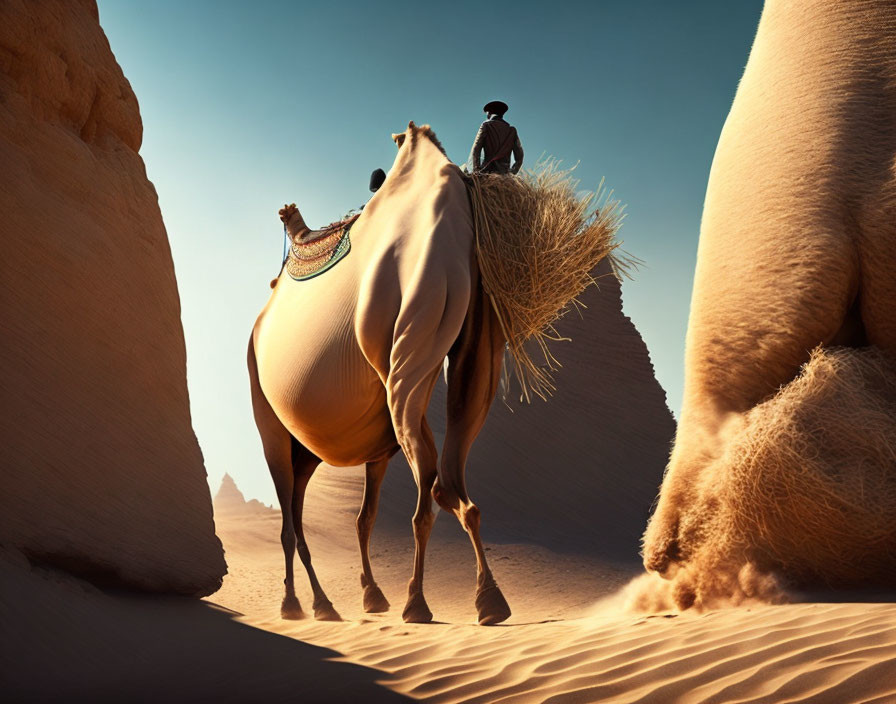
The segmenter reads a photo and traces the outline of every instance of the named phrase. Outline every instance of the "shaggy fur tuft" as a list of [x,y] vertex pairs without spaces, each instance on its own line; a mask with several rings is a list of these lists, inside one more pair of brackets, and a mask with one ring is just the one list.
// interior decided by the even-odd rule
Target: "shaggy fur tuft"
[[[635,265],[635,259],[613,255],[618,245],[614,238],[623,218],[622,207],[602,190],[580,197],[570,170],[561,170],[556,161],[548,160],[517,177],[479,173],[472,174],[468,180],[473,212],[477,256],[484,290],[489,295],[507,341],[515,374],[520,384],[522,397],[529,402],[531,392],[545,399],[554,389],[551,374],[558,366],[548,347],[548,342],[562,340],[553,324],[572,307],[580,305],[576,299],[594,280],[590,274],[602,259],[609,256],[617,277]],[[536,346],[544,363],[536,362],[531,356]]]
[[896,583],[896,360],[876,348],[815,350],[799,377],[747,415],[744,428],[728,453],[727,500],[734,534],[750,536],[750,550],[756,563],[779,571],[798,584],[857,585],[871,581]]
[[752,409],[732,435],[725,451],[709,468],[696,490],[696,498],[681,510],[679,527],[681,562],[669,582],[653,574],[643,576],[628,586],[629,607],[638,610],[706,608],[759,601],[774,603],[788,599],[785,588],[896,586],[896,358],[872,347],[859,349],[816,348],[798,377],[770,399]]

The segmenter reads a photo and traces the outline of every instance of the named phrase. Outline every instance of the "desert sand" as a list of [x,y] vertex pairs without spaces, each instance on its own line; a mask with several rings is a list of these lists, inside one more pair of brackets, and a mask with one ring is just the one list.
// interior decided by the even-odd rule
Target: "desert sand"
[[[896,608],[890,595],[839,595],[836,601],[744,606],[701,612],[634,613],[626,611],[623,587],[639,570],[638,564],[613,562],[582,554],[562,554],[527,544],[488,544],[490,559],[514,614],[504,626],[476,626],[472,600],[475,572],[470,544],[451,516],[439,515],[430,545],[427,573],[428,598],[436,623],[425,625],[404,624],[399,617],[414,552],[409,531],[375,530],[371,556],[377,580],[393,606],[386,614],[364,614],[361,607],[360,565],[355,544],[351,492],[333,494],[333,473],[359,473],[355,470],[321,468],[309,488],[306,532],[317,573],[345,622],[285,621],[278,614],[282,588],[282,554],[279,542],[279,511],[216,505],[216,521],[230,568],[222,589],[208,600],[239,613],[237,621],[337,652],[339,661],[372,668],[381,687],[418,699],[441,702],[827,702],[835,704],[896,701]],[[299,574],[296,585],[300,601],[310,607],[311,590]]]

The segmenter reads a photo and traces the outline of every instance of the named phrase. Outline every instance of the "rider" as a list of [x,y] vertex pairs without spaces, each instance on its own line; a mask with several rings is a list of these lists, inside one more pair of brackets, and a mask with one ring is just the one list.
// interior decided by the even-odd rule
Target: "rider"
[[[523,164],[523,150],[515,127],[508,124],[502,117],[508,109],[507,104],[501,101],[491,101],[482,108],[489,118],[481,124],[474,141],[470,158],[474,171],[505,174],[509,173],[516,174]],[[480,154],[484,148],[486,162],[481,165]],[[511,168],[510,161],[511,153],[515,162]]]

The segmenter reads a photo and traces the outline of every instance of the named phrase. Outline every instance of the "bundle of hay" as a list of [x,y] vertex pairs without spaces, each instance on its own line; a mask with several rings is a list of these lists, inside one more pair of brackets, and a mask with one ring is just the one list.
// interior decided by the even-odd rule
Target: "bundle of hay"
[[765,568],[773,569],[797,585],[859,586],[870,583],[896,585],[896,359],[878,349],[816,348],[801,374],[771,399],[753,409],[727,455],[723,500],[733,534],[744,540],[750,557]]
[[[554,389],[551,374],[558,365],[547,344],[562,339],[553,324],[572,307],[581,305],[576,299],[588,285],[595,283],[591,273],[603,258],[609,257],[616,276],[627,272],[635,260],[613,254],[618,245],[614,238],[623,218],[622,207],[600,188],[597,192],[577,195],[578,182],[571,177],[571,170],[562,170],[556,161],[548,160],[517,177],[478,173],[469,177],[478,263],[484,290],[489,296],[507,341],[514,371],[521,387],[521,397],[529,402],[531,392],[545,399]],[[544,362],[536,362],[530,354],[539,350]]]

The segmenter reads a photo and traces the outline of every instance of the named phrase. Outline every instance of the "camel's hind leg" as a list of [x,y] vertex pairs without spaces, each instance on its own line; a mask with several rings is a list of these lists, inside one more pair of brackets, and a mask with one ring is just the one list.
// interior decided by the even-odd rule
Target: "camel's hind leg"
[[408,355],[408,363],[401,366],[403,375],[400,379],[390,376],[388,391],[390,410],[398,442],[404,453],[412,471],[418,491],[418,501],[412,521],[415,545],[413,574],[408,586],[408,598],[402,614],[403,621],[414,623],[429,623],[433,618],[423,594],[423,580],[425,551],[435,518],[432,506],[431,490],[437,475],[437,452],[433,436],[425,416],[425,412],[437,377],[439,358],[434,355],[434,349],[430,348],[428,352],[424,349],[416,359]]
[[302,522],[304,499],[309,480],[320,463],[320,459],[315,456],[293,438],[292,443],[292,463],[294,482],[294,487],[290,507],[298,553],[308,575],[314,598],[313,603],[314,615],[316,620],[338,621],[342,620],[323,590],[320,584],[312,565],[310,553],[304,535]]
[[369,544],[371,532],[376,518],[380,489],[389,462],[389,458],[367,463],[364,493],[361,508],[356,522],[362,563],[362,571],[361,582],[363,589],[363,603],[364,611],[368,613],[379,613],[388,611],[390,604],[376,583],[373,577],[369,557]]
[[454,513],[471,539],[477,559],[477,581],[476,604],[480,625],[501,623],[511,615],[511,611],[488,566],[480,534],[480,511],[467,495],[464,474],[467,455],[486,418],[500,379],[504,345],[498,322],[485,295],[479,290],[474,296],[461,334],[449,355],[447,426],[437,482],[433,488],[433,496],[444,510]]
[[[418,501],[412,521],[415,543],[413,575],[408,587],[408,599],[402,614],[404,621],[414,623],[429,623],[432,619],[432,614],[423,595],[423,581],[425,550],[436,517],[432,509],[431,490],[437,475],[437,452],[432,433],[421,409],[418,414],[402,416],[403,421],[399,426],[405,431],[398,437],[413,472],[418,491]],[[425,397],[428,400],[432,386],[431,382]],[[433,381],[438,370],[434,370]]]
[[425,551],[435,518],[431,492],[437,476],[437,449],[425,415],[442,362],[461,332],[469,306],[471,283],[463,267],[452,266],[439,273],[445,263],[422,258],[416,280],[402,291],[401,306],[392,331],[392,339],[387,366],[380,355],[374,366],[384,380],[395,436],[411,467],[418,490],[418,499],[413,521],[415,544],[414,571],[408,589],[408,599],[402,615],[406,622],[429,622],[433,618],[423,595],[423,570]]

